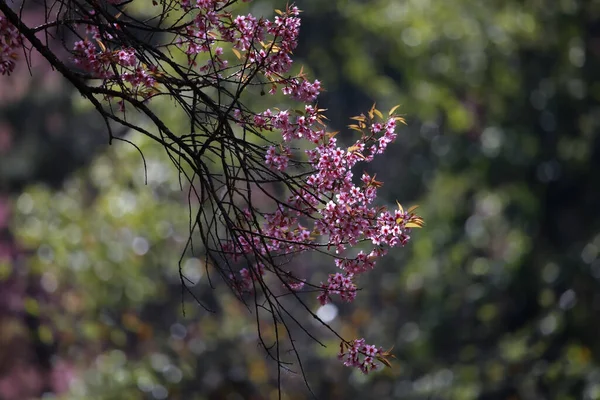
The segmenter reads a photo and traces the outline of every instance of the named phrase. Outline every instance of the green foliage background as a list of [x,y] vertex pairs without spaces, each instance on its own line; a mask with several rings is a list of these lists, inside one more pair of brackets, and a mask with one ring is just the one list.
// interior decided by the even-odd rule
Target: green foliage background
[[[330,346],[326,349],[306,340],[302,345],[308,381],[319,399],[382,398],[417,399],[600,399],[599,342],[600,254],[600,0],[465,1],[395,0],[362,1],[337,0],[328,2],[297,2],[304,13],[298,57],[327,88],[320,101],[336,130],[344,127],[348,117],[364,111],[375,101],[383,110],[399,103],[409,123],[386,156],[369,167],[385,185],[380,191],[384,202],[419,203],[427,225],[406,248],[392,251],[381,265],[360,282],[364,289],[352,307],[341,306],[333,326],[349,337],[358,336],[394,349],[395,367],[366,377],[348,370],[336,360],[337,342],[315,327]],[[253,317],[222,285],[211,291],[202,261],[188,256],[182,261],[186,273],[194,278],[199,295],[217,313],[207,313],[187,298],[183,317],[177,264],[187,231],[187,203],[177,175],[159,148],[142,138],[134,138],[148,161],[148,186],[137,150],[123,143],[93,152],[90,144],[77,154],[89,154],[84,168],[71,167],[51,178],[39,173],[15,175],[11,163],[1,162],[2,188],[13,204],[10,231],[27,254],[0,264],[0,280],[26,276],[28,285],[40,290],[24,295],[23,310],[41,321],[33,332],[21,317],[8,314],[0,320],[0,337],[48,347],[54,358],[71,362],[76,377],[68,391],[55,395],[61,399],[217,399],[270,398],[276,395],[274,369],[257,343]],[[311,398],[300,376],[284,375],[285,398]],[[26,96],[20,103],[0,108],[4,122],[25,115],[32,102]],[[0,348],[0,377],[22,353],[13,354]],[[261,15],[284,5],[266,1],[249,6]],[[66,163],[61,148],[48,146],[56,164]],[[68,125],[67,135],[91,135],[83,124],[79,128]],[[29,126],[28,136],[46,137],[43,129]],[[317,269],[332,268],[326,260],[312,259]],[[24,161],[34,164],[34,158],[23,153]],[[80,108],[76,94],[71,106]],[[173,116],[172,124],[185,123]],[[14,149],[21,143],[15,134]]]

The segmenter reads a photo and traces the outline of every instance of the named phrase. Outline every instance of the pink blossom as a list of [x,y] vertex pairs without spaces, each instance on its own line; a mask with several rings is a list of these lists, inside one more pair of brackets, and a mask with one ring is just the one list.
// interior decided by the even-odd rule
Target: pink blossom
[[[260,136],[265,132],[265,142],[252,146],[264,159],[265,168],[259,172],[270,179],[290,182],[288,199],[269,211],[246,210],[236,216],[241,224],[232,228],[233,238],[222,244],[222,248],[234,261],[255,260],[230,275],[230,282],[240,295],[252,291],[268,275],[278,279],[285,290],[296,292],[308,283],[297,271],[282,272],[276,262],[266,266],[258,260],[289,259],[291,255],[318,248],[334,257],[337,271],[328,274],[327,282],[316,285],[318,302],[323,305],[336,300],[352,302],[358,294],[357,281],[361,275],[375,268],[378,260],[391,248],[404,245],[410,240],[410,229],[416,217],[400,207],[394,211],[375,205],[380,182],[368,173],[362,173],[359,180],[354,174],[385,151],[396,140],[397,116],[383,117],[375,110],[358,118],[360,135],[351,146],[346,146],[326,130],[324,111],[315,106],[322,87],[319,80],[310,80],[302,74],[290,75],[301,23],[298,7],[290,6],[271,19],[257,18],[251,14],[237,15],[222,11],[227,2],[218,0],[180,0],[179,5],[190,19],[176,30],[170,50],[178,51],[187,58],[187,65],[181,66],[196,74],[201,85],[220,89],[223,82],[233,88],[256,88],[274,94],[279,91],[299,103],[298,109],[282,109],[250,110],[235,103],[222,105],[229,110],[228,121]],[[114,37],[120,34],[118,27],[112,27],[106,32],[90,24],[86,38],[73,44],[74,63],[108,88],[117,84],[132,96],[148,100],[161,86],[161,65],[146,65],[148,57],[129,47],[119,47]],[[358,338],[339,353],[346,365],[355,367],[366,373],[376,368],[380,350]],[[371,247],[357,253],[353,248],[359,244]],[[0,63],[6,49],[0,46]],[[306,156],[301,156],[299,149],[304,149]],[[119,108],[125,103],[119,98]]]
[[22,46],[23,40],[16,27],[11,24],[5,17],[4,15],[0,14],[0,74],[5,75],[5,74],[9,75],[14,69],[16,64],[15,61],[18,57],[18,49]]
[[366,374],[373,370],[377,369],[377,364],[375,363],[375,359],[382,354],[382,350],[375,347],[375,346],[366,344],[364,339],[356,339],[351,342],[346,344],[343,341],[340,346],[340,351],[337,356],[343,361],[344,365],[351,367],[356,367]]

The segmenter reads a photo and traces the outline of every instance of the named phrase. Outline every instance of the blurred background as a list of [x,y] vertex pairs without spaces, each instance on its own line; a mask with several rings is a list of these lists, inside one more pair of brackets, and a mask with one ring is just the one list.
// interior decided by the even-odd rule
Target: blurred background
[[[305,339],[300,340],[307,380],[318,399],[453,399],[457,400],[600,399],[600,86],[600,0],[510,0],[477,2],[466,0],[331,0],[323,3],[300,0],[296,4],[304,11],[300,46],[295,57],[326,87],[319,104],[328,110],[333,130],[344,129],[349,117],[367,110],[375,101],[383,111],[398,103],[408,123],[386,155],[368,167],[385,184],[379,192],[385,204],[418,204],[427,224],[404,249],[393,249],[374,271],[361,278],[362,291],[350,308],[337,303],[317,311],[347,337],[366,337],[368,342],[394,348],[394,368],[365,376],[346,368],[335,358],[339,342],[315,326],[327,348]],[[276,370],[256,341],[255,317],[222,286],[210,291],[201,260],[187,255],[183,265],[203,301],[218,312],[209,314],[186,297],[183,317],[177,263],[187,235],[187,206],[175,171],[161,149],[142,138],[135,138],[148,162],[148,185],[144,184],[143,164],[136,149],[123,143],[108,147],[103,123],[77,93],[43,62],[33,59],[33,78],[26,67],[0,79],[0,399],[276,399]],[[284,374],[284,399],[312,399],[301,375]],[[269,16],[284,3],[271,0],[251,3],[253,13]],[[42,20],[43,11],[30,9],[27,19]]]

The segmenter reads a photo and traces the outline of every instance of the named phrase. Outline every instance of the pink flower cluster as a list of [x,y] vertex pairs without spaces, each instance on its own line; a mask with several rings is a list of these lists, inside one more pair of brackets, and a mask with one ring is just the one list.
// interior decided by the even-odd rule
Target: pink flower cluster
[[[156,84],[156,80],[151,72],[151,68],[147,68],[139,61],[133,48],[128,47],[112,50],[108,49],[102,40],[109,41],[114,39],[114,35],[105,31],[103,35],[96,25],[86,25],[86,33],[92,40],[87,38],[75,42],[73,47],[74,63],[97,79],[101,79],[105,87],[115,83],[122,88],[125,82],[130,84],[130,93],[140,96],[145,99],[150,97]],[[121,100],[119,104],[122,111],[125,103]],[[114,28],[118,30],[119,26],[115,24]],[[95,14],[91,11],[90,15]]]
[[303,80],[290,79],[282,75],[290,70],[292,63],[291,54],[296,47],[300,24],[299,11],[297,7],[289,7],[284,11],[280,11],[273,21],[263,18],[257,18],[250,14],[234,16],[221,10],[226,2],[218,0],[200,0],[195,2],[183,0],[180,5],[185,11],[196,13],[191,24],[187,24],[181,31],[176,41],[177,45],[187,56],[189,65],[197,66],[197,56],[202,53],[210,55],[209,60],[199,68],[208,78],[220,77],[222,72],[230,67],[230,62],[222,57],[223,47],[213,47],[220,42],[233,44],[233,50],[242,63],[239,67],[238,78],[259,73],[267,77],[271,85],[269,93],[274,94],[278,85],[283,85],[282,91],[301,101],[313,101],[320,90],[320,82],[309,83]]
[[[112,81],[122,81],[130,83],[135,88],[152,88],[156,84],[155,80],[148,70],[142,67],[137,58],[133,49],[128,48],[112,51],[100,48],[89,40],[85,39],[74,43],[74,63],[91,74],[96,78],[103,79],[105,83]],[[116,69],[119,73],[114,73]]]
[[[380,113],[373,109],[368,117],[360,115],[358,129],[363,136],[348,148],[339,147],[336,138],[323,129],[321,111],[307,103],[302,113],[283,110],[275,112],[268,110],[245,119],[241,110],[235,115],[238,121],[245,120],[262,130],[279,131],[282,136],[282,145],[269,147],[265,157],[266,164],[272,168],[282,171],[288,170],[291,153],[288,143],[298,140],[307,140],[316,144],[315,148],[306,151],[314,173],[308,175],[298,193],[287,200],[290,207],[279,206],[276,212],[265,215],[265,224],[254,232],[256,240],[250,246],[245,235],[238,238],[238,245],[231,243],[230,249],[235,255],[250,254],[258,250],[260,254],[273,253],[289,254],[321,246],[333,247],[338,255],[361,242],[370,241],[375,247],[369,252],[360,251],[355,257],[336,257],[336,266],[344,271],[329,275],[327,283],[320,283],[319,302],[323,305],[331,301],[331,295],[339,295],[343,301],[350,302],[356,297],[357,287],[354,281],[356,276],[374,268],[377,260],[387,253],[387,248],[406,244],[410,238],[409,234],[412,228],[421,226],[423,221],[410,210],[406,211],[401,207],[391,212],[384,208],[373,205],[380,183],[366,173],[362,175],[360,185],[354,185],[352,169],[358,162],[371,162],[376,154],[381,154],[394,139],[397,119],[392,114],[382,122],[372,122]],[[312,228],[307,228],[300,224],[303,219],[312,224]],[[269,238],[264,247],[261,234]]]
[[357,288],[353,281],[354,274],[350,273],[342,274],[340,273],[336,273],[329,276],[327,285],[322,284],[322,293],[317,297],[322,306],[326,304],[330,301],[330,294],[339,294],[341,299],[347,302],[352,302],[356,296],[356,292]]
[[298,79],[292,79],[287,86],[282,89],[282,90],[285,95],[289,95],[295,100],[303,102],[311,102],[315,101],[321,89],[320,81],[316,80],[312,83],[305,80],[298,81]]
[[364,339],[356,339],[348,344],[342,342],[340,345],[340,351],[338,356],[343,362],[345,366],[359,368],[362,372],[366,374],[373,370],[377,369],[377,365],[374,361],[382,357],[383,351],[375,346],[366,344]]
[[[386,118],[373,107],[366,116],[354,117],[358,124],[349,126],[360,133],[360,138],[350,147],[341,147],[334,135],[326,131],[322,111],[313,104],[321,90],[320,81],[309,82],[303,75],[285,79],[276,74],[289,69],[288,57],[295,45],[299,23],[297,12],[288,10],[275,19],[275,24],[243,15],[231,20],[236,32],[223,35],[224,24],[219,26],[223,39],[232,42],[236,50],[247,52],[246,58],[275,86],[283,84],[282,93],[305,104],[303,110],[268,110],[253,114],[238,109],[234,110],[234,120],[244,128],[281,133],[282,143],[267,147],[264,163],[273,170],[294,174],[298,164],[292,163],[294,142],[307,141],[315,147],[306,151],[311,169],[285,205],[279,205],[275,212],[263,214],[265,223],[250,233],[246,230],[225,246],[236,261],[243,255],[290,255],[317,248],[335,249],[336,266],[343,271],[330,274],[326,283],[315,286],[319,291],[317,298],[322,306],[331,301],[334,294],[343,301],[352,302],[357,294],[356,276],[375,268],[377,259],[387,254],[387,248],[406,245],[411,229],[422,225],[422,220],[410,210],[406,211],[400,206],[394,212],[374,205],[378,188],[383,184],[364,172],[358,185],[354,183],[353,168],[359,163],[369,163],[377,155],[383,153],[396,136],[397,121],[403,121],[391,111]],[[375,359],[381,354],[374,346],[364,345],[364,339],[354,341],[347,351],[342,353],[346,365],[357,367],[366,373],[376,368]],[[294,276],[292,280],[283,279],[280,270],[277,274],[289,291],[301,290],[305,285],[304,281]],[[361,251],[355,256],[341,255],[363,241],[374,246],[370,251]],[[254,49],[256,40],[263,40],[265,33],[264,26],[267,34],[278,36],[271,41],[271,48]],[[240,273],[241,291],[252,291],[252,284],[245,268]],[[273,54],[283,61],[275,66]],[[274,25],[281,29],[274,33]]]
[[[198,0],[194,1],[182,0],[179,6],[193,18],[179,30],[173,43],[186,54],[190,66],[199,68],[194,72],[200,72],[206,81],[217,81],[223,78],[223,72],[228,71],[229,81],[233,77],[242,82],[250,76],[261,74],[269,81],[270,88],[269,93],[275,94],[279,85],[284,94],[302,102],[313,102],[321,89],[319,81],[309,82],[301,76],[293,78],[282,75],[290,71],[292,64],[291,52],[296,48],[300,24],[299,11],[297,7],[289,7],[284,11],[278,11],[278,15],[272,20],[257,18],[250,14],[235,16],[223,9],[229,2],[218,0]],[[146,99],[155,93],[156,80],[151,66],[145,66],[137,58],[133,49],[127,48],[108,49],[109,44],[119,41],[114,39],[120,28],[116,25],[100,32],[97,26],[88,23],[85,33],[91,38],[75,42],[73,51],[75,64],[102,81],[104,85],[127,83],[131,84],[131,93],[138,94]],[[240,61],[239,66],[231,67],[230,62],[224,55],[224,43],[229,43]],[[283,168],[285,156],[273,159],[274,168]],[[207,55],[208,59],[198,66],[198,57],[202,54]]]
[[375,259],[382,256],[386,253],[386,250],[382,248],[376,248],[367,254],[362,251],[360,251],[356,257],[352,259],[344,258],[338,259],[337,258],[335,262],[337,267],[344,270],[349,274],[359,274],[373,269],[376,263]]
[[267,166],[283,171],[287,168],[290,156],[291,155],[289,149],[284,147],[281,147],[279,152],[275,146],[270,146],[265,157],[265,161]]
[[[222,245],[235,261],[246,255],[256,260],[254,265],[228,277],[239,294],[253,291],[257,283],[263,286],[265,274],[276,275],[287,290],[298,291],[308,285],[318,290],[317,300],[323,305],[331,301],[334,295],[347,302],[353,301],[357,294],[356,277],[375,268],[377,260],[385,255],[389,248],[403,246],[409,241],[411,229],[422,226],[421,218],[400,206],[394,212],[375,204],[378,188],[383,184],[366,172],[355,179],[353,169],[360,163],[369,163],[396,139],[397,121],[404,121],[391,111],[385,116],[374,107],[365,115],[354,117],[356,124],[348,126],[361,135],[349,148],[340,144],[333,133],[327,132],[323,111],[314,104],[321,90],[321,84],[318,80],[310,81],[301,72],[295,76],[287,76],[292,66],[292,52],[296,48],[300,25],[298,7],[289,6],[272,20],[257,18],[250,14],[234,16],[223,8],[231,3],[221,0],[179,0],[181,8],[189,19],[177,32],[171,44],[186,55],[190,73],[199,74],[204,82],[222,82],[242,88],[251,81],[270,86],[269,94],[274,94],[280,89],[283,94],[303,104],[302,110],[268,109],[258,113],[233,107],[230,119],[252,132],[269,131],[281,134],[281,144],[265,146],[264,155],[265,165],[284,181],[293,177],[293,194],[274,211],[255,213],[263,218],[257,228],[253,209],[240,216],[240,224],[232,240]],[[147,66],[140,62],[140,54],[128,47],[108,49],[118,40],[106,32],[103,37],[95,26],[89,25],[87,31],[94,41],[86,39],[76,42],[74,47],[75,63],[95,77],[102,79],[104,85],[130,83],[132,93],[148,98],[156,84],[157,66]],[[281,271],[278,266],[262,263],[267,256],[285,258],[312,249],[319,249],[330,252],[339,271],[329,275],[326,283],[310,284],[295,273]],[[346,365],[358,367],[366,373],[375,368],[374,359],[380,356],[379,350],[359,339],[341,353]],[[298,141],[303,141],[311,147],[305,152],[309,162],[298,157]],[[353,247],[363,243],[372,248],[352,253]],[[240,62],[235,66],[225,53],[230,51]],[[118,36],[118,26],[107,30]]]
[[261,113],[254,115],[253,121],[255,128],[272,131],[278,130],[281,134],[284,142],[290,142],[295,139],[305,139],[317,144],[322,140],[326,133],[324,129],[315,130],[314,128],[319,122],[319,118],[321,118],[320,111],[311,105],[305,104],[304,114],[293,118],[288,110],[279,110],[274,112],[269,109]]
[[250,270],[244,267],[240,272],[240,276],[239,278],[232,274],[230,274],[229,278],[233,283],[233,287],[240,293],[247,292],[253,290],[254,284],[259,278],[259,277],[264,275],[266,271],[264,264],[259,262]]
[[15,68],[15,62],[18,57],[17,53],[20,48],[22,48],[23,42],[21,35],[18,32],[17,28],[9,22],[3,14],[0,14],[0,74],[5,75],[9,75]]

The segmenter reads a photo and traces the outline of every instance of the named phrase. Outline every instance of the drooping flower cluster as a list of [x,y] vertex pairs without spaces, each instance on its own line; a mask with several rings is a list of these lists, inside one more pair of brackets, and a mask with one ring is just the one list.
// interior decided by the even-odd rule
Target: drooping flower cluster
[[353,281],[354,274],[350,273],[343,274],[339,273],[336,273],[329,276],[327,285],[322,284],[322,293],[317,297],[322,306],[326,304],[330,301],[330,294],[339,294],[341,299],[347,302],[353,301],[356,296],[356,292],[357,288]]
[[15,69],[15,62],[18,57],[18,52],[20,48],[22,48],[23,43],[22,38],[16,27],[9,22],[3,14],[0,14],[0,74],[5,75],[9,74]]
[[283,171],[287,168],[290,156],[291,155],[289,149],[283,147],[279,152],[276,146],[270,146],[267,152],[265,159],[266,165],[273,168]]
[[144,67],[137,57],[134,48],[128,47],[112,50],[108,49],[102,40],[105,39],[113,39],[113,35],[108,33],[103,36],[97,27],[89,24],[86,28],[86,32],[95,43],[87,38],[83,40],[76,41],[73,46],[74,62],[77,66],[89,73],[93,78],[102,79],[103,85],[108,86],[112,83],[121,83],[126,82],[131,85],[131,93],[139,95],[143,98],[147,98],[151,95],[156,84],[156,81],[149,69]]
[[340,350],[338,356],[346,366],[359,368],[362,372],[366,374],[373,370],[377,369],[376,359],[386,364],[386,362],[384,357],[389,355],[384,353],[383,349],[379,349],[375,346],[366,344],[365,339],[361,338],[362,339],[356,339],[348,344],[342,342],[340,345]]
[[311,102],[315,101],[321,89],[320,81],[316,80],[312,83],[305,80],[294,79],[290,81],[288,85],[283,89],[283,93],[291,96],[295,100],[303,102]]

